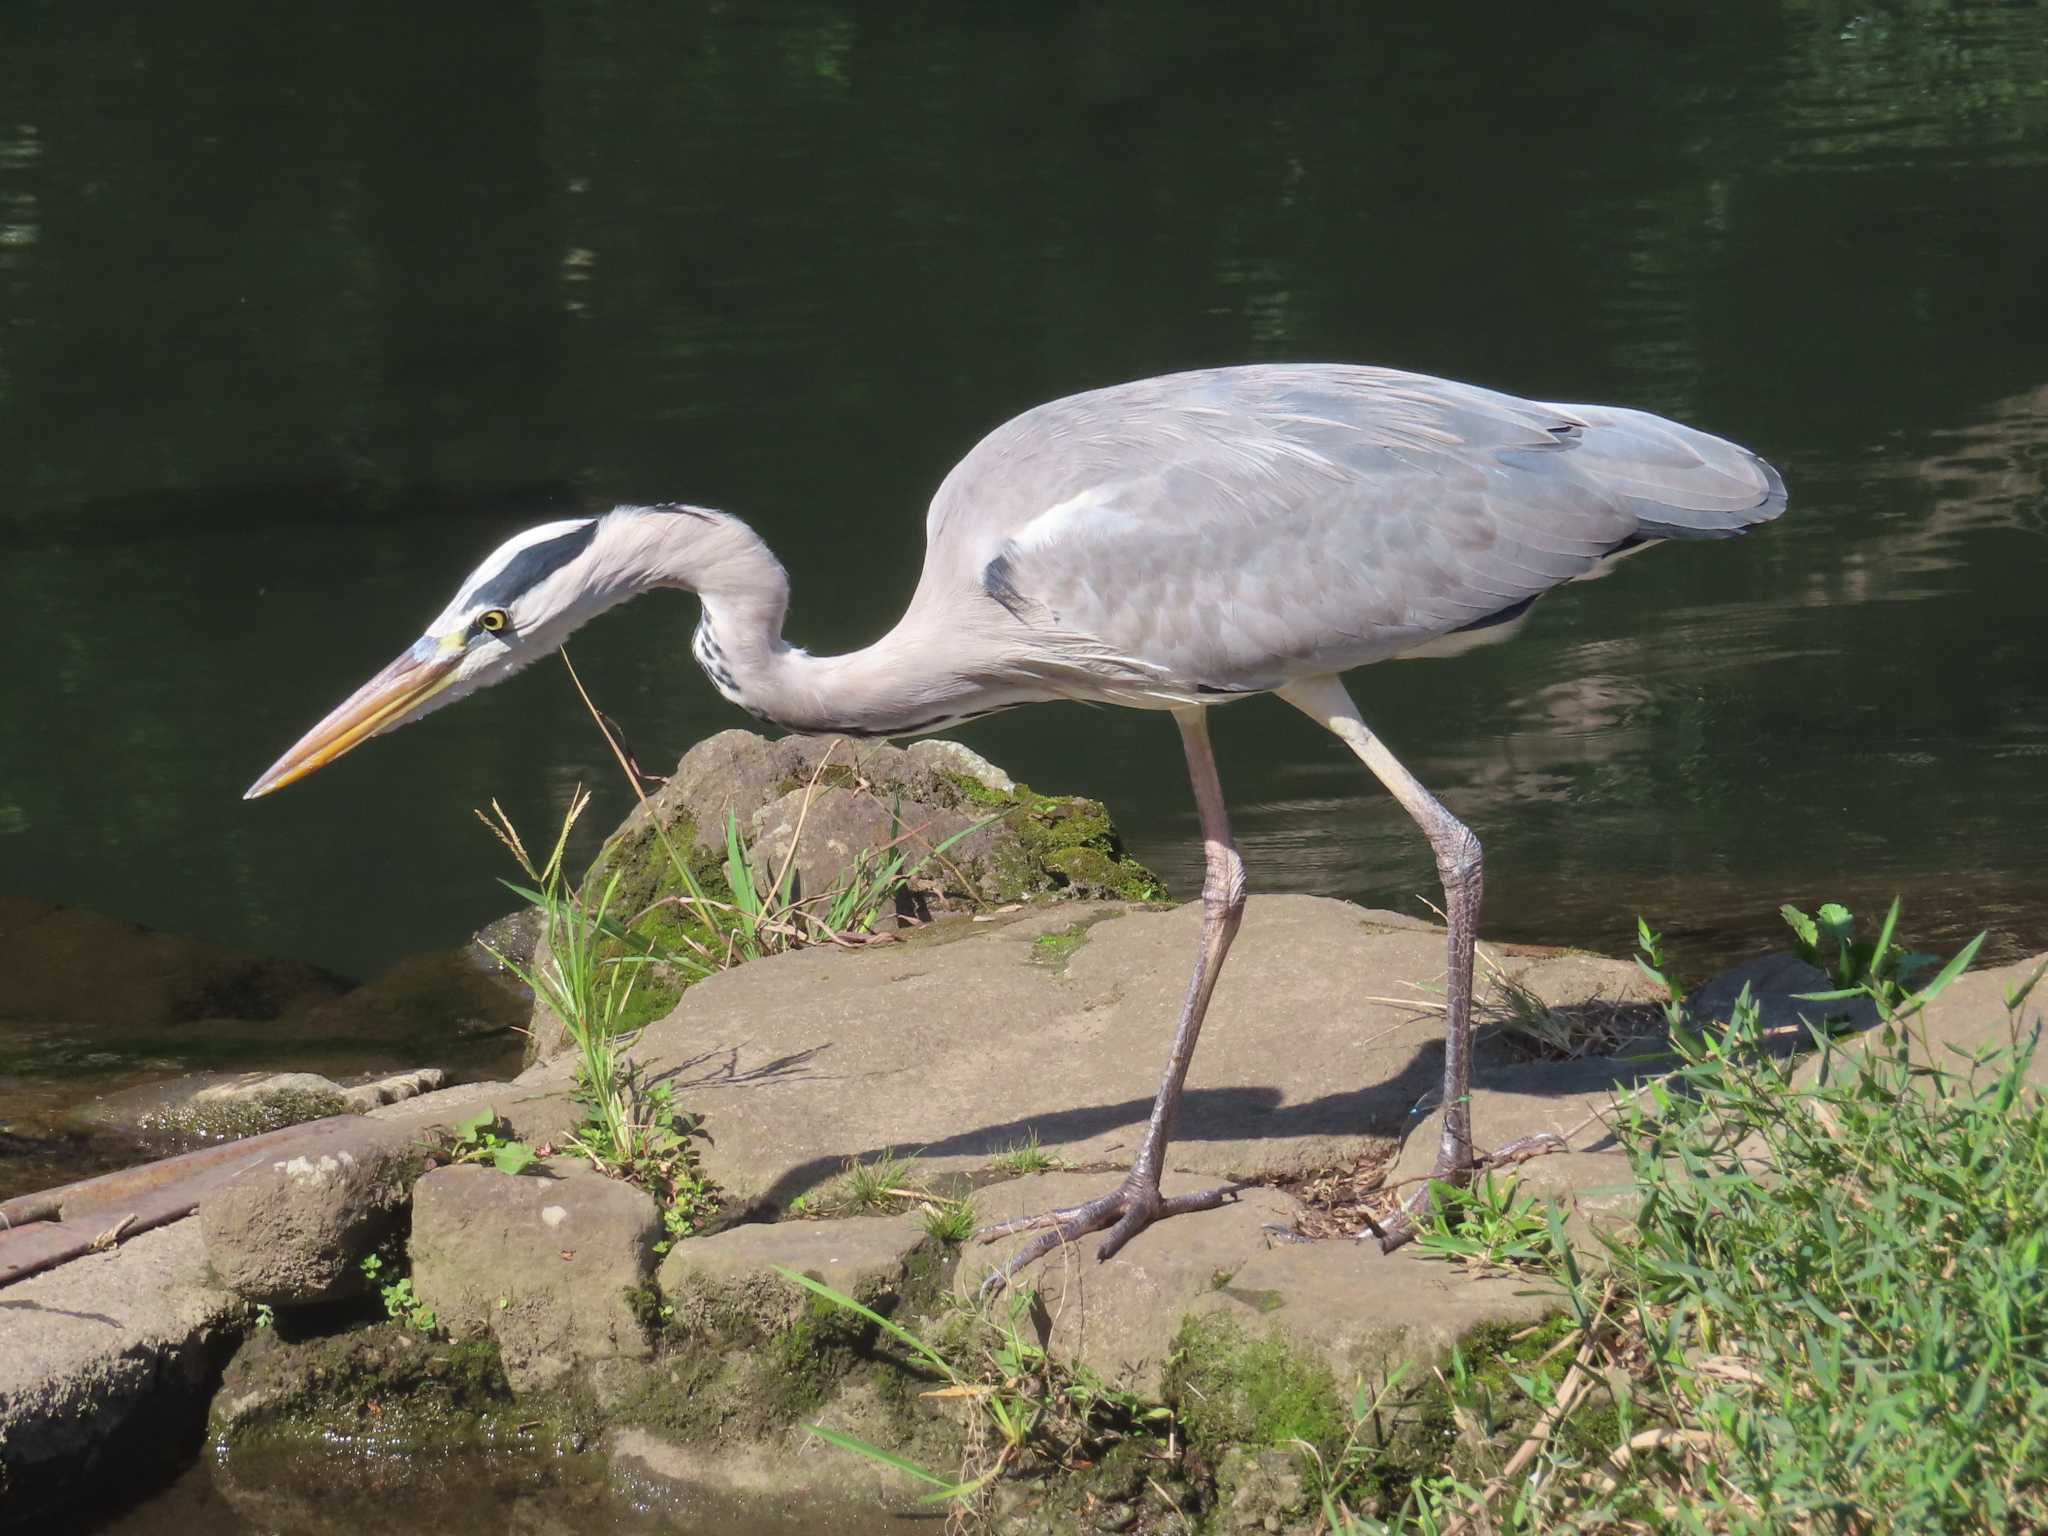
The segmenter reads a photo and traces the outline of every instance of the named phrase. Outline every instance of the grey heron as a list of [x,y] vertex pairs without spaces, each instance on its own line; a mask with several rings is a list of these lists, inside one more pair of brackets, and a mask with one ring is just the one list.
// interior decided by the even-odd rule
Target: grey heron
[[[944,478],[929,508],[923,572],[902,620],[868,648],[815,658],[782,637],[790,583],[768,546],[738,518],[686,504],[630,506],[525,531],[488,556],[417,642],[314,727],[248,790],[251,799],[292,783],[361,743],[521,669],[606,608],[654,587],[686,588],[702,603],[692,651],[720,693],[761,720],[793,731],[884,738],[928,733],[1030,702],[1071,699],[1170,712],[1180,730],[1205,845],[1203,916],[1196,959],[1147,1128],[1130,1172],[1100,1199],[985,1231],[984,1238],[1038,1228],[1001,1271],[1006,1277],[1056,1245],[1104,1228],[1103,1260],[1155,1219],[1219,1206],[1238,1186],[1167,1198],[1159,1188],[1174,1115],[1208,1004],[1244,909],[1246,886],[1210,744],[1209,710],[1254,694],[1275,693],[1337,735],[1418,823],[1436,856],[1448,930],[1443,1113],[1435,1176],[1461,1182],[1476,1167],[1469,1107],[1472,970],[1482,879],[1481,843],[1367,728],[1340,675],[1387,658],[1439,653],[1507,636],[1540,594],[1658,541],[1727,537],[1780,515],[1786,490],[1770,464],[1735,444],[1635,409],[1541,403],[1429,376],[1348,365],[1257,365],[1170,374],[1076,395],[1033,408],[992,431]],[[1382,1233],[1383,1247],[1411,1236],[1428,1187]]]

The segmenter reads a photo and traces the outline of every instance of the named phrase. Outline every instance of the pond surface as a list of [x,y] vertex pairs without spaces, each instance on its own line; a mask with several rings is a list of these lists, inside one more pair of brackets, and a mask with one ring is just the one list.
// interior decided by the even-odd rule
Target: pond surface
[[[116,1515],[84,1515],[48,1536],[420,1536],[679,1536],[806,1536],[811,1527],[778,1519],[758,1520],[609,1485],[604,1458],[597,1454],[455,1454],[404,1456],[341,1448],[319,1455],[202,1457],[148,1502]],[[935,1520],[909,1522],[878,1516],[864,1529],[837,1529],[832,1536],[882,1536],[890,1530],[916,1533],[943,1528]]]
[[[1485,8],[1451,21],[1331,6],[1282,26],[1255,6],[996,8],[540,3],[377,8],[293,20],[249,4],[77,6],[22,0],[0,13],[0,719],[0,886],[365,975],[402,952],[445,946],[506,905],[502,853],[469,812],[496,797],[529,829],[550,824],[579,782],[598,789],[593,834],[628,798],[559,665],[549,664],[256,805],[239,793],[303,728],[415,636],[482,551],[547,512],[683,497],[753,519],[793,572],[792,638],[819,651],[860,645],[888,626],[914,583],[929,492],[980,433],[1038,400],[1135,375],[1247,359],[1345,358],[1408,366],[1555,400],[1622,401],[1679,416],[1772,457],[1794,491],[1782,523],[1728,545],[1671,548],[1544,602],[1516,642],[1465,658],[1370,668],[1353,680],[1369,720],[1485,839],[1489,933],[1617,949],[1646,912],[1697,970],[1771,935],[1779,901],[1906,899],[1910,934],[1946,946],[1987,924],[2002,951],[2048,944],[2048,510],[2048,310],[2039,221],[2048,203],[2048,14],[2036,6],[1738,4],[1702,17]],[[1256,889],[1314,890],[1412,911],[1437,889],[1422,838],[1336,744],[1274,700],[1221,714],[1218,751]],[[1156,716],[1054,704],[969,727],[965,739],[1030,783],[1100,795],[1179,892],[1199,883],[1192,807],[1172,726]],[[688,659],[694,602],[666,594],[618,611],[574,646],[592,690],[650,766],[743,719]]]

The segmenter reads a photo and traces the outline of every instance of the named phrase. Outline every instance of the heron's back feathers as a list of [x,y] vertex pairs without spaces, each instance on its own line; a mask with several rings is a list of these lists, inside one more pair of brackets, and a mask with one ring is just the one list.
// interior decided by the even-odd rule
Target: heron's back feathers
[[1316,365],[1248,367],[1172,375],[1051,402],[995,430],[950,474],[931,507],[923,597],[973,586],[1020,652],[1042,667],[1071,644],[1117,702],[1160,702],[1262,690],[1487,630],[1557,584],[1598,573],[1615,558],[1657,539],[1727,537],[1783,511],[1785,486],[1770,465],[1734,444],[1638,410],[1536,403],[1449,381],[1379,369]]

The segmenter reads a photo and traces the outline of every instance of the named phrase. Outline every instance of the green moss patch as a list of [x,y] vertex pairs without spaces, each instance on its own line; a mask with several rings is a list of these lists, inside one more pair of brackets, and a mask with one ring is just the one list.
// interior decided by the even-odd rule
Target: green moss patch
[[1328,1365],[1277,1333],[1254,1335],[1227,1318],[1190,1318],[1179,1332],[1163,1392],[1176,1411],[1190,1449],[1212,1460],[1230,1445],[1260,1448],[1304,1443],[1331,1455],[1344,1439],[1346,1423],[1338,1385]]
[[1008,792],[993,790],[968,775],[947,775],[963,806],[998,816],[1019,840],[1007,858],[999,856],[994,872],[999,903],[1053,893],[1083,895],[1135,901],[1162,900],[1167,895],[1162,881],[1128,854],[1103,803],[1080,796],[1045,796],[1022,784]]
[[189,1136],[203,1140],[235,1140],[305,1122],[355,1113],[347,1099],[337,1091],[294,1089],[211,1100],[195,1100],[175,1105],[152,1119],[151,1133]]
[[1072,954],[1086,942],[1085,928],[1079,924],[1074,924],[1060,932],[1040,935],[1033,942],[1034,958],[1049,965],[1063,967]]
[[1095,925],[1123,916],[1127,908],[1107,904],[1087,912],[1060,932],[1041,935],[1033,941],[1034,959],[1049,966],[1063,969],[1075,953],[1085,946]]
[[342,1443],[361,1444],[385,1452],[494,1448],[535,1442],[527,1437],[534,1428],[572,1438],[579,1428],[562,1417],[514,1402],[493,1340],[446,1342],[388,1324],[293,1342],[268,1329],[255,1333],[231,1362],[213,1410],[213,1434],[224,1448],[330,1447]]
[[[882,1401],[910,1406],[928,1381],[902,1349],[870,1322],[765,1272],[729,1284],[686,1284],[668,1299],[655,1367],[610,1416],[682,1441],[729,1434],[763,1438],[811,1416],[851,1382],[866,1379]],[[942,1244],[930,1243],[913,1253],[900,1280],[862,1287],[858,1300],[885,1316],[911,1316],[936,1304],[945,1287],[949,1258]]]

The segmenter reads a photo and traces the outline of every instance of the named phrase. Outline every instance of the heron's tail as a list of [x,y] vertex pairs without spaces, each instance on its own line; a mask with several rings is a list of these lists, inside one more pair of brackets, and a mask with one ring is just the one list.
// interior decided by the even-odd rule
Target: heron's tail
[[1575,446],[1574,467],[1595,481],[1607,496],[1634,511],[1638,521],[1637,540],[1724,538],[1780,516],[1787,503],[1786,485],[1776,469],[1759,456],[1731,442],[1648,413],[1624,408],[1574,405],[1561,408],[1586,426]]

